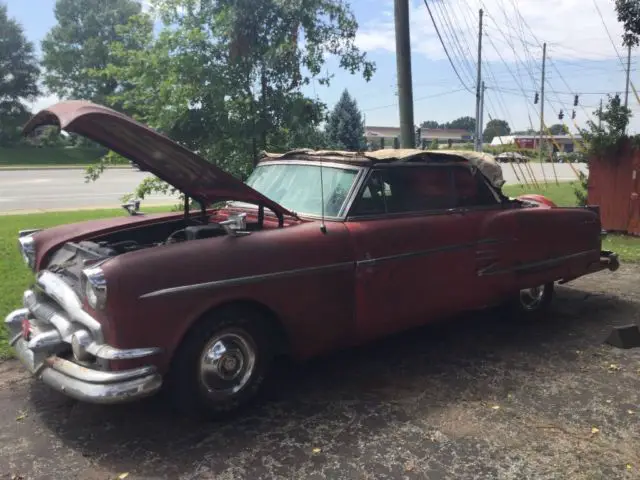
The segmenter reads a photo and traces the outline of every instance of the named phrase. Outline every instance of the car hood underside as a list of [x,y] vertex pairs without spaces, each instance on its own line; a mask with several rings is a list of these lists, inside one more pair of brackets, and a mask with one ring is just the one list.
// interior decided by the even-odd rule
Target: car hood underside
[[175,187],[191,198],[208,205],[218,201],[235,200],[264,206],[272,211],[279,217],[293,214],[283,207],[191,151],[165,136],[125,115],[106,107],[85,101],[72,100],[60,102],[37,113],[24,127],[23,132],[26,136],[41,126],[55,125],[63,130],[83,136],[137,163],[159,178]]

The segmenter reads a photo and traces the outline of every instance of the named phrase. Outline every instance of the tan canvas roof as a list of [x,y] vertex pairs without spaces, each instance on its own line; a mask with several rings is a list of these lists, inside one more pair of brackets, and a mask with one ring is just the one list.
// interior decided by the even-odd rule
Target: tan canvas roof
[[427,160],[433,157],[451,156],[452,160],[461,158],[468,161],[473,167],[478,168],[494,187],[501,188],[505,182],[503,178],[501,167],[492,155],[482,152],[458,150],[432,150],[410,149],[383,149],[374,151],[358,152],[331,150],[322,150],[300,149],[282,153],[276,153],[262,152],[262,160],[292,158],[301,158],[309,160],[321,158],[361,164],[384,162],[405,161],[421,157]]

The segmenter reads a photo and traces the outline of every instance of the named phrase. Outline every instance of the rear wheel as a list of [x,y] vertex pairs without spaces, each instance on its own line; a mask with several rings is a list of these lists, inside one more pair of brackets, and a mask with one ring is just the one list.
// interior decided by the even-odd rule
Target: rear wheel
[[192,328],[177,351],[168,378],[168,392],[174,405],[183,414],[216,418],[230,415],[239,411],[254,401],[261,390],[271,366],[273,357],[272,338],[266,321],[260,314],[251,309],[239,307],[233,307],[218,311]]
[[540,318],[548,309],[552,302],[554,294],[554,283],[550,282],[545,284],[523,289],[518,292],[507,304],[509,314],[522,318]]

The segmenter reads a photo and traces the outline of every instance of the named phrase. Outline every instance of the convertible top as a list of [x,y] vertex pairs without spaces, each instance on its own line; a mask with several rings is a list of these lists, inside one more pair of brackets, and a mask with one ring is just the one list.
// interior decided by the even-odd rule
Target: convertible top
[[458,150],[432,150],[410,149],[384,149],[368,152],[355,152],[332,150],[297,149],[282,153],[262,152],[259,162],[265,162],[271,160],[287,160],[328,161],[360,165],[372,165],[382,163],[407,162],[411,161],[436,162],[456,161],[468,163],[479,170],[495,188],[499,189],[505,184],[501,167],[492,155],[482,152]]

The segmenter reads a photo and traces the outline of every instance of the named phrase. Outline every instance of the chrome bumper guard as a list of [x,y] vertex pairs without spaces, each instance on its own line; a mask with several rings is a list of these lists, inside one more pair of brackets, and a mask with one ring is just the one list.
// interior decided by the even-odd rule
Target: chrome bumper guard
[[[162,377],[152,365],[121,371],[108,371],[108,361],[141,358],[161,353],[159,348],[128,349],[124,350],[102,343],[102,333],[98,322],[81,309],[81,303],[71,288],[58,276],[50,272],[41,272],[36,282],[36,288],[45,293],[44,297],[31,290],[25,292],[23,298],[24,308],[13,311],[5,318],[5,324],[10,334],[10,343],[22,364],[35,376],[54,389],[76,399],[92,403],[106,404],[123,403],[151,395],[161,389]],[[95,358],[95,365],[86,366],[81,363],[63,358],[58,355],[71,351],[71,338],[78,332],[91,333],[92,342],[86,345],[86,351]],[[28,338],[24,338],[26,331],[28,326]],[[50,302],[47,298],[52,298],[56,302]]]

